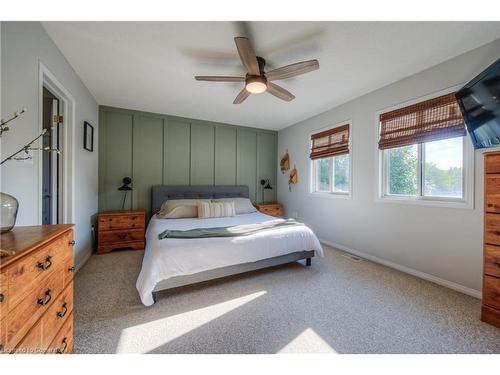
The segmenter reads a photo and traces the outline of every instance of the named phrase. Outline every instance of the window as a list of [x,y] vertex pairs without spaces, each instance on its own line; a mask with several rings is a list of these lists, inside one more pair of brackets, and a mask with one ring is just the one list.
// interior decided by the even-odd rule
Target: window
[[453,93],[385,113],[380,114],[380,133],[379,146],[382,163],[381,194],[382,198],[387,198],[453,202],[470,203],[471,199],[470,194],[472,173],[466,169],[471,169],[473,155],[466,135],[465,126]]
[[464,147],[465,137],[454,138],[389,149],[383,152],[386,182],[385,191],[385,196],[442,198],[460,200],[464,199]]
[[323,194],[342,195],[348,195],[350,191],[350,160],[349,149],[350,145],[349,132],[349,124],[345,124],[311,135],[311,152],[310,157],[312,161],[312,171],[311,192]]

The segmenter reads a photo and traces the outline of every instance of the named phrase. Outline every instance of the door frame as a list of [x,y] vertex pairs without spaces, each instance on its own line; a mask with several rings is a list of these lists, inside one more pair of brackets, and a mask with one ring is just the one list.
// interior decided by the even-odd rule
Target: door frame
[[[52,72],[39,60],[39,72],[38,93],[39,97],[38,129],[40,133],[43,128],[43,87],[45,87],[55,95],[59,100],[59,108],[63,116],[62,137],[62,153],[60,158],[62,166],[61,171],[62,182],[60,190],[62,207],[59,209],[62,214],[60,223],[74,223],[75,211],[75,106],[75,100],[71,94],[60,82]],[[42,157],[38,157],[38,224],[42,224],[42,190],[43,168]],[[43,144],[41,138],[38,142],[38,148]]]

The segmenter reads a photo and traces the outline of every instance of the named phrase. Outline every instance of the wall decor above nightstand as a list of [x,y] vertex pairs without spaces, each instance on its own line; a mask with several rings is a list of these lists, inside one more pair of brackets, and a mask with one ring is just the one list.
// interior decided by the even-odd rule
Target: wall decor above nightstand
[[123,211],[111,211],[98,213],[97,254],[107,253],[115,249],[130,249],[141,250],[145,248],[145,210],[127,210]]
[[257,204],[254,206],[258,209],[257,210],[263,213],[271,216],[282,217],[283,215],[283,208],[282,204],[278,203],[267,203],[265,204]]

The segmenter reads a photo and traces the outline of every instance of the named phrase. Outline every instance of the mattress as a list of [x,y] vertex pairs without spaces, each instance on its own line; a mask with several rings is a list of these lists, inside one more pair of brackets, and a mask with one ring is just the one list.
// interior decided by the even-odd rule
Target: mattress
[[310,228],[303,226],[279,227],[245,236],[237,237],[189,239],[159,239],[158,234],[167,229],[176,230],[185,230],[199,228],[217,227],[268,222],[278,219],[258,212],[231,217],[204,219],[193,218],[185,219],[159,219],[153,216],[149,223],[146,233],[146,247],[141,271],[136,284],[143,305],[149,306],[154,303],[152,293],[157,283],[176,276],[191,275],[199,272],[276,257],[299,251],[314,250],[316,256],[323,257],[323,250],[317,238]]

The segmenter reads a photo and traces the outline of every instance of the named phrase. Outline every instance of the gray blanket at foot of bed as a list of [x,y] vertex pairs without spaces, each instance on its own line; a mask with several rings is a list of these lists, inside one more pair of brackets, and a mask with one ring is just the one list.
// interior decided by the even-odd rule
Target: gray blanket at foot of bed
[[287,219],[285,220],[279,220],[262,223],[239,225],[227,227],[197,228],[189,230],[165,230],[159,234],[159,239],[171,238],[182,239],[192,239],[218,237],[234,237],[250,235],[258,232],[281,227],[296,226],[300,226],[305,225],[297,222],[293,219]]

